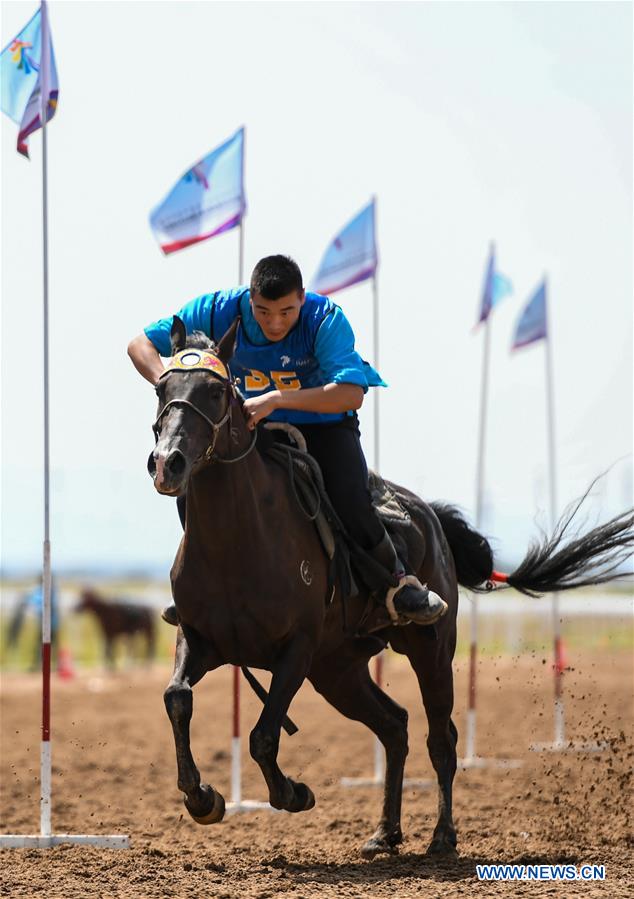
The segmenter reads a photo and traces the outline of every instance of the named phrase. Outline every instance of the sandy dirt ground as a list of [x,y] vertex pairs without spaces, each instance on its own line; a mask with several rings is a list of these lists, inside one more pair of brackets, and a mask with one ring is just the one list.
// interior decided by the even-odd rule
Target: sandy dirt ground
[[[439,862],[424,857],[436,818],[436,789],[413,784],[405,787],[402,820],[405,839],[398,855],[364,861],[358,852],[379,819],[380,791],[374,787],[344,789],[339,777],[371,774],[373,742],[365,728],[342,718],[305,685],[290,710],[301,731],[293,737],[283,736],[280,759],[286,773],[311,785],[318,801],[314,810],[296,815],[264,811],[228,817],[219,825],[201,828],[186,814],[177,788],[171,729],[161,701],[168,670],[135,670],[108,676],[89,672],[64,683],[55,678],[54,711],[53,831],[131,835],[131,849],[113,851],[64,846],[46,850],[3,850],[0,856],[0,894],[13,897],[204,897],[261,899],[370,896],[374,897],[545,896],[625,897],[634,895],[630,809],[632,797],[632,658],[624,652],[577,657],[565,677],[568,735],[578,740],[606,740],[607,750],[594,754],[538,754],[527,750],[531,741],[552,738],[551,666],[538,655],[483,660],[480,666],[478,749],[483,756],[520,758],[524,764],[516,769],[488,768],[457,773],[454,802],[460,854],[457,860]],[[39,679],[24,675],[2,677],[2,832],[35,833],[39,826]],[[229,796],[230,670],[222,669],[196,686],[192,739],[194,754],[204,779]],[[608,876],[604,883],[487,883],[476,880],[476,863],[604,863]],[[391,654],[386,663],[387,688],[410,712],[410,752],[406,773],[409,778],[431,778],[432,771],[425,747],[426,728],[414,678],[405,661]],[[264,800],[264,782],[244,751],[244,795]],[[463,732],[466,694],[466,661],[456,665],[457,727]],[[259,703],[244,684],[242,718],[246,733],[256,720]]]

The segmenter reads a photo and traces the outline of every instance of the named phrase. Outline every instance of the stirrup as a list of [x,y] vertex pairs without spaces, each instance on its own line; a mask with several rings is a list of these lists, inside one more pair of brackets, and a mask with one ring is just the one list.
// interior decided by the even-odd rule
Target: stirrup
[[[385,600],[385,604],[392,623],[397,625],[400,624],[413,623],[426,626],[436,623],[447,611],[448,607],[447,603],[437,594],[429,589],[426,584],[424,586],[415,575],[405,575],[400,577],[398,585],[388,589]],[[414,618],[410,617],[398,612],[395,607],[395,598],[400,591],[406,586],[410,586],[419,591],[427,593],[430,600],[433,598],[437,607],[436,613],[431,616],[428,621],[418,621]]]

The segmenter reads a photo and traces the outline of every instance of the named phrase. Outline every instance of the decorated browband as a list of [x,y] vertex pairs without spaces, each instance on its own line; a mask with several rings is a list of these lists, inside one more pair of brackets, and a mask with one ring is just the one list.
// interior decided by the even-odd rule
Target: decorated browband
[[215,355],[207,351],[189,348],[179,352],[173,356],[160,377],[162,377],[172,371],[206,370],[224,380],[230,380],[230,375],[224,363]]

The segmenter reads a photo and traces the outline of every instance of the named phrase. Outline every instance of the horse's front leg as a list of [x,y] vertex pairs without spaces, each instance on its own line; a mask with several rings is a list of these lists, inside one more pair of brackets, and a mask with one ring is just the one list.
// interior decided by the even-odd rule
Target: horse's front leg
[[275,808],[295,812],[306,811],[315,805],[313,792],[303,783],[297,783],[284,775],[277,764],[277,759],[282,722],[294,697],[305,679],[311,663],[312,649],[305,638],[298,637],[287,645],[273,670],[269,694],[260,717],[250,735],[250,753],[261,769],[269,789],[269,802]]
[[193,708],[193,698],[192,687],[210,670],[219,666],[212,653],[190,629],[178,627],[174,672],[164,694],[165,706],[172,725],[175,743],[178,773],[178,787],[184,794],[184,803],[188,811],[197,823],[209,824],[221,821],[226,810],[223,796],[207,784],[201,784],[200,774],[192,756],[190,745],[190,724]]

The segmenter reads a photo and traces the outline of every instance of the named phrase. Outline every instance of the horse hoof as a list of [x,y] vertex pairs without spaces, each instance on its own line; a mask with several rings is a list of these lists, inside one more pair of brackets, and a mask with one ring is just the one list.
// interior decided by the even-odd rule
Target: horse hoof
[[[190,815],[197,824],[206,825],[217,823],[223,819],[225,812],[225,801],[222,795],[207,784],[201,784],[200,789],[207,801],[202,803],[197,804],[196,813],[191,809],[186,797],[184,801],[185,806]],[[200,815],[200,805],[205,805],[208,809]]]
[[361,856],[365,859],[370,860],[379,854],[389,854],[394,855],[398,853],[398,846],[402,841],[402,834],[400,827],[396,830],[387,834],[380,831],[372,836],[364,845],[361,850]]
[[297,783],[288,778],[293,790],[293,798],[291,802],[286,808],[287,811],[294,813],[311,810],[315,805],[315,797],[311,789],[305,783]]
[[433,839],[426,851],[426,856],[429,857],[447,859],[449,860],[458,858],[458,853],[455,845],[446,840],[440,839]]

